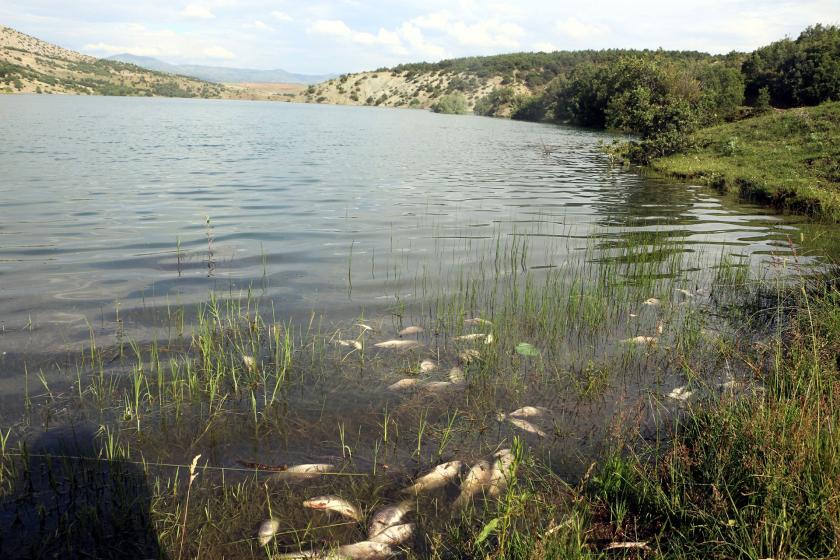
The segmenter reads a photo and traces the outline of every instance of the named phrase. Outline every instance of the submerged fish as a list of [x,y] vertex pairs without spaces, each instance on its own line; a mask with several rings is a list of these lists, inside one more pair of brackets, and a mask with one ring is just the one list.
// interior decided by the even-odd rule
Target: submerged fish
[[274,535],[278,532],[280,525],[279,521],[275,519],[269,519],[262,522],[259,527],[257,533],[257,538],[260,546],[266,546],[273,539]]
[[625,343],[639,345],[649,345],[656,344],[658,340],[657,337],[645,336],[638,336],[626,339],[621,342]]
[[399,336],[405,336],[419,334],[425,332],[425,329],[419,326],[409,326],[398,332]]
[[325,473],[334,472],[335,466],[331,464],[301,464],[292,466],[284,470],[273,474],[272,478],[278,480],[307,480],[316,478]]
[[486,335],[479,333],[475,333],[471,334],[463,335],[453,337],[453,340],[458,341],[476,341],[482,339],[486,339]]
[[387,388],[389,391],[396,392],[407,390],[417,386],[420,384],[420,380],[415,378],[404,378],[392,384]]
[[336,342],[340,345],[346,347],[353,347],[358,350],[362,350],[362,342],[355,340],[348,340],[338,339]]
[[433,392],[438,392],[445,391],[456,387],[452,382],[444,381],[436,381],[434,382],[425,383],[424,388]]
[[334,512],[357,521],[363,521],[363,516],[361,510],[355,505],[344,499],[334,495],[325,495],[303,501],[303,506],[307,508],[323,511]]
[[416,479],[413,485],[403,490],[406,493],[415,493],[426,492],[440,488],[446,485],[459,475],[464,464],[460,461],[456,460],[440,464],[424,475]]
[[657,306],[661,303],[659,299],[655,298],[649,298],[643,302],[644,305],[653,306]]
[[382,543],[389,545],[397,546],[402,544],[409,540],[414,534],[416,527],[415,523],[408,523],[406,524],[401,524],[388,527],[381,531],[372,538],[369,539],[372,541]]
[[503,449],[494,454],[494,462],[492,467],[490,481],[487,492],[492,497],[496,497],[502,494],[506,489],[510,480],[514,474],[513,469],[514,456],[510,449]]
[[688,390],[687,386],[681,386],[673,389],[666,397],[681,401],[685,401],[691,397],[693,393],[693,391]]
[[552,414],[551,410],[544,407],[524,406],[508,414],[508,416],[518,418],[535,418]]
[[502,415],[501,418],[505,419],[514,426],[522,430],[536,435],[542,438],[547,437],[547,434],[534,424],[525,419]]
[[493,324],[491,321],[481,318],[476,317],[474,318],[464,319],[464,326],[490,326]]
[[449,379],[451,383],[458,385],[465,383],[465,377],[463,371],[460,367],[454,366],[456,367],[451,368],[449,372]]
[[427,373],[433,371],[437,368],[437,364],[433,361],[428,359],[422,361],[420,365],[420,371]]
[[243,355],[242,358],[243,363],[248,371],[252,372],[256,370],[257,364],[255,358],[249,355]]
[[376,347],[388,349],[409,349],[419,347],[420,343],[414,340],[401,340],[393,339],[374,344]]
[[466,506],[473,498],[476,494],[488,488],[491,481],[492,471],[492,466],[488,460],[482,460],[472,466],[461,484],[461,490],[459,495],[453,504],[454,507],[458,508]]
[[387,506],[378,510],[372,515],[368,528],[368,539],[371,540],[387,528],[400,524],[405,517],[415,509],[415,503],[407,500],[393,505]]
[[472,349],[468,349],[461,353],[460,353],[458,357],[461,362],[466,365],[472,363],[480,358],[480,353],[476,350]]

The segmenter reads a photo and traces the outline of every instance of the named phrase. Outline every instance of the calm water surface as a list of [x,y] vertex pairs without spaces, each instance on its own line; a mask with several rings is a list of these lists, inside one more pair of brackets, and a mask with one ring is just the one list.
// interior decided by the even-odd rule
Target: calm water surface
[[417,274],[446,274],[441,258],[467,268],[480,258],[479,244],[523,234],[534,238],[526,265],[535,268],[560,265],[579,256],[592,238],[605,243],[641,231],[665,231],[689,251],[704,250],[712,263],[723,250],[755,261],[788,251],[787,238],[798,226],[752,207],[725,203],[702,189],[646,178],[611,166],[597,144],[610,139],[606,134],[564,127],[417,111],[228,101],[37,96],[1,96],[0,109],[0,352],[4,353],[3,394],[19,391],[19,369],[27,357],[77,350],[88,340],[90,331],[104,338],[113,335],[118,310],[129,337],[151,339],[162,309],[203,301],[211,290],[237,294],[252,288],[267,297],[280,317],[304,317],[314,310],[340,320],[386,307],[395,298],[415,297]]

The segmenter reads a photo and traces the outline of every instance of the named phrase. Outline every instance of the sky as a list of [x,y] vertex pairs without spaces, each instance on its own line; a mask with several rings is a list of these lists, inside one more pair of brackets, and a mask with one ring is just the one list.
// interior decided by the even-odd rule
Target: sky
[[431,61],[455,57],[513,52],[616,48],[684,49],[718,53],[751,50],[785,36],[796,37],[801,30],[814,23],[840,24],[840,0],[804,0],[795,2],[776,0],[532,0],[479,2],[470,0],[410,0],[406,1],[316,0],[312,2],[281,0],[1,0],[0,23],[44,40],[100,58],[120,53],[150,56],[170,62],[268,69],[279,68],[298,73],[338,73],[359,71],[406,62]]

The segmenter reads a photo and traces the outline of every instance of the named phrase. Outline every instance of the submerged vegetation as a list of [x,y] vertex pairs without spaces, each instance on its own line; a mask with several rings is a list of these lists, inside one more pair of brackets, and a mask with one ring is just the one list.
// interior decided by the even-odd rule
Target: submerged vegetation
[[[409,558],[588,558],[622,554],[707,558],[812,557],[838,554],[840,449],[836,440],[839,348],[838,289],[831,277],[815,276],[805,260],[755,271],[735,256],[703,254],[655,232],[593,242],[581,259],[543,270],[527,269],[529,246],[520,236],[494,239],[475,248],[487,257],[451,285],[438,285],[431,271],[416,279],[412,301],[397,299],[389,314],[333,325],[316,316],[304,324],[280,321],[252,294],[211,300],[200,308],[193,329],[185,325],[183,311],[171,310],[171,336],[147,346],[129,342],[103,349],[93,339],[64,387],[47,384],[25,396],[24,422],[3,430],[0,474],[3,496],[0,517],[13,520],[19,530],[3,537],[2,550],[38,557],[75,545],[98,557],[240,558],[313,557],[385,558],[397,553]],[[51,425],[82,425],[60,446],[48,445]]]

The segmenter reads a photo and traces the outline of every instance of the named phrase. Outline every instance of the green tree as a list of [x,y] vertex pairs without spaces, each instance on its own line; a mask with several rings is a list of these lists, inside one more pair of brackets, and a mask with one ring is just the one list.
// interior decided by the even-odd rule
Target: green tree
[[444,95],[432,106],[432,110],[437,113],[454,114],[463,114],[467,112],[467,102],[465,96],[461,93],[456,93],[458,92]]

